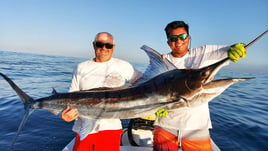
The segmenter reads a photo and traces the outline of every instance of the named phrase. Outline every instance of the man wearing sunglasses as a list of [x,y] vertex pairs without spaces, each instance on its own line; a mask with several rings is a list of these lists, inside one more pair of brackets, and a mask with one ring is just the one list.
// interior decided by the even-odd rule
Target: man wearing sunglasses
[[[132,83],[138,79],[141,75],[141,73],[135,69],[133,67],[131,64],[125,61],[112,57],[113,52],[115,48],[114,40],[113,36],[109,33],[105,32],[101,32],[96,35],[93,45],[95,52],[95,58],[86,61],[79,64],[74,71],[71,85],[69,91],[73,92],[74,91],[87,90],[95,88],[101,88],[107,87],[111,88],[125,85],[126,81]],[[75,151],[105,151],[109,150],[114,151],[120,151],[120,140],[122,132],[122,127],[120,119],[88,119],[79,117],[79,113],[77,109],[68,107],[62,112],[61,116],[63,120],[69,122],[75,120],[73,130],[76,134],[75,143],[73,149]]]
[[[205,151],[211,151],[212,147],[210,137],[209,130],[212,126],[209,111],[209,107],[207,102],[205,104],[194,108],[190,108],[186,110],[169,110],[161,109],[156,112],[157,117],[154,124],[155,127],[154,132],[154,138],[153,143],[154,151],[176,151],[180,148],[184,151],[200,150]],[[182,69],[195,69],[204,67],[214,63],[227,57],[228,56],[232,61],[236,62],[240,58],[246,56],[246,51],[244,47],[245,45],[241,43],[238,43],[231,46],[209,45],[205,45],[200,47],[194,48],[189,48],[189,45],[191,38],[189,35],[189,25],[182,21],[173,21],[166,26],[165,30],[167,38],[167,43],[171,49],[171,52],[164,57],[173,63],[177,68]]]

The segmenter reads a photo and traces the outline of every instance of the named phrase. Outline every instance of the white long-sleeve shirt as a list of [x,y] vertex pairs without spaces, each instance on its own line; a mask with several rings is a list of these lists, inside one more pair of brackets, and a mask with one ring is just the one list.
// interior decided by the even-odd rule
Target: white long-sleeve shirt
[[[158,117],[155,121],[154,125],[166,128],[178,130],[185,130],[208,129],[212,127],[210,116],[208,103],[203,104],[203,105],[192,108],[185,110],[175,109],[169,110],[169,115],[162,117]],[[187,54],[180,58],[172,57],[171,53],[167,54],[167,59],[173,63],[178,69],[196,69],[204,67],[210,65],[227,57],[227,51],[229,48],[229,46],[207,45],[196,48],[190,49]]]
[[[125,61],[116,58],[112,58],[106,62],[97,62],[90,60],[78,64],[74,72],[71,85],[69,91],[71,92],[83,90],[87,90],[95,88],[106,87],[110,87],[108,88],[123,86],[127,81],[131,83],[135,81],[136,79],[140,77],[141,73],[134,69],[131,64]],[[99,131],[106,130],[117,130],[122,128],[121,121],[118,119],[88,119],[79,117],[75,122],[73,128],[73,132],[79,133],[81,141],[89,134],[95,133]]]

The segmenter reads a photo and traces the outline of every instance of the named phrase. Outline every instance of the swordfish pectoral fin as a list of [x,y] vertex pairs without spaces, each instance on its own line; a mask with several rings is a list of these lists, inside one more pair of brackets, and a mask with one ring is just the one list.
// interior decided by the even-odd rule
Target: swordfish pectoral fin
[[19,127],[18,128],[17,132],[14,138],[13,139],[12,143],[9,149],[9,150],[13,150],[13,148],[19,135],[27,120],[30,115],[34,110],[33,109],[33,105],[32,105],[34,101],[30,96],[29,96],[22,90],[8,77],[4,74],[0,72],[0,74],[9,84],[18,95],[20,97],[24,104],[24,108],[25,110],[24,115]]
[[179,109],[179,108],[183,110],[183,109],[190,108],[191,106],[190,101],[186,98],[182,96],[178,97],[178,98],[173,100],[171,103],[166,105],[165,108],[165,109],[169,110],[170,109]]

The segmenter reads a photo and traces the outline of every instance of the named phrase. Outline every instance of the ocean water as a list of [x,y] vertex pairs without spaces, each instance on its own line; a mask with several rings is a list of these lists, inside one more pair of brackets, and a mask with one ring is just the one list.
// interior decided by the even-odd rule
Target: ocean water
[[[210,109],[213,127],[211,134],[214,141],[222,151],[268,151],[268,75],[263,73],[231,71],[222,69],[216,78],[237,77],[256,77],[256,79],[243,82],[233,85],[229,88],[221,95],[215,99],[210,104]],[[22,53],[0,51],[0,71],[8,76],[23,90],[30,96],[35,99],[47,96],[51,94],[53,87],[59,92],[67,92],[71,81],[72,72],[75,66],[86,59],[80,58],[41,55]],[[36,110],[31,115],[22,130],[15,144],[14,150],[19,151],[59,151],[75,136],[71,130],[73,123],[64,122],[57,116],[45,110]],[[18,127],[22,119],[24,112],[23,104],[17,95],[4,79],[0,77],[0,150],[3,151],[8,149],[16,133]],[[142,64],[134,63],[135,67],[142,71],[146,68],[147,64]]]

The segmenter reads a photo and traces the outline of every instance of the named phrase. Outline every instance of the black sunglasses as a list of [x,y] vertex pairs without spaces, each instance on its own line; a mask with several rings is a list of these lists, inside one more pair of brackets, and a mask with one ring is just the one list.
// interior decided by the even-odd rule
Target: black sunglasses
[[103,48],[104,45],[107,49],[111,49],[115,46],[114,45],[109,43],[95,42],[95,46],[98,48]]
[[174,42],[178,41],[178,38],[180,38],[180,40],[185,40],[190,36],[187,34],[181,34],[179,35],[172,35],[168,37],[168,39],[170,42]]

